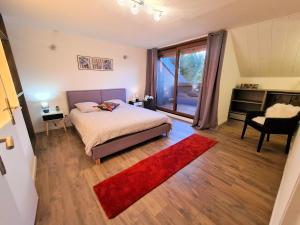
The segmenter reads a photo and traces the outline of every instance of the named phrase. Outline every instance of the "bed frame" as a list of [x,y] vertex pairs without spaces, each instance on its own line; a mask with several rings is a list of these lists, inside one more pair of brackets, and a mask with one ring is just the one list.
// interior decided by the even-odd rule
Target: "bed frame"
[[[171,128],[171,124],[164,123],[162,125],[135,133],[115,138],[104,143],[96,146],[92,148],[92,159],[96,161],[96,164],[100,164],[100,158],[107,156],[120,151],[158,136],[165,134],[167,137]],[[108,100],[115,99],[120,99],[126,102],[126,91],[123,87],[118,89],[110,89],[92,90],[66,91],[67,96],[69,111],[70,111],[74,108],[76,103],[90,101],[94,102],[101,103]]]

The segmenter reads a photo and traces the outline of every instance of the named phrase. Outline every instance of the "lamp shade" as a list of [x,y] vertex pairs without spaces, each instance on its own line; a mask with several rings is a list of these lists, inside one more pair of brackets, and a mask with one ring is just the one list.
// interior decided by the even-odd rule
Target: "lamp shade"
[[49,106],[48,102],[41,102],[42,109],[43,108],[48,108]]

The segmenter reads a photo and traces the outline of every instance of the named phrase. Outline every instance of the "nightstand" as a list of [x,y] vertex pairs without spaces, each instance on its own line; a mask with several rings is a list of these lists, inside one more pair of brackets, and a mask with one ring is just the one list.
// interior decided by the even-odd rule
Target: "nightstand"
[[66,133],[66,127],[65,123],[64,114],[62,111],[52,110],[51,110],[47,113],[43,112],[43,111],[41,112],[42,118],[45,124],[46,129],[46,133],[48,137],[49,131],[49,123],[51,122],[55,123],[55,121],[59,121],[60,124],[61,122]]
[[149,101],[144,101],[144,108],[151,110],[156,111],[156,106],[154,105],[154,101],[152,100],[147,100]]

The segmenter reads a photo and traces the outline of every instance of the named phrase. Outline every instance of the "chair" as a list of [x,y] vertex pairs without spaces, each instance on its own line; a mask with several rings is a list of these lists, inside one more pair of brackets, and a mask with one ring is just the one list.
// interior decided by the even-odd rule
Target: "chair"
[[268,142],[270,138],[270,134],[284,134],[288,135],[287,140],[286,148],[285,149],[285,153],[288,154],[292,137],[294,133],[298,127],[298,125],[300,118],[300,107],[290,105],[282,104],[277,103],[266,110],[266,112],[260,111],[253,111],[247,112],[241,137],[243,140],[248,125],[252,127],[261,132],[259,142],[257,148],[257,152],[260,152],[266,133]]

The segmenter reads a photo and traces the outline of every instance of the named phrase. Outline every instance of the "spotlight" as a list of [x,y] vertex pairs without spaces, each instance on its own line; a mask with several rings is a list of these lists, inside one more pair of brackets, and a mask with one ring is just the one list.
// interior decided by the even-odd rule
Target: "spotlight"
[[133,15],[137,15],[139,12],[139,7],[140,5],[136,2],[134,1],[132,2],[131,11]]

